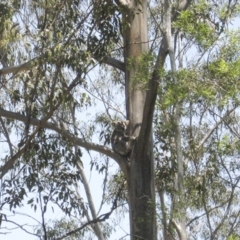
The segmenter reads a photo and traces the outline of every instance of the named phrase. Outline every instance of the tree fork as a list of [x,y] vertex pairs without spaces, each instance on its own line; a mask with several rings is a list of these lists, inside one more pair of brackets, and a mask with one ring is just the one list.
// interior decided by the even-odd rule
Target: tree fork
[[[152,148],[152,136],[146,138],[142,137],[138,139],[132,152],[130,166],[127,178],[128,180],[129,207],[130,217],[130,230],[131,240],[144,239],[155,240],[156,238],[155,200],[153,159]],[[129,135],[139,136],[143,118],[144,107],[146,99],[146,86],[144,87],[141,79],[136,79],[136,75],[139,70],[137,59],[148,52],[147,19],[147,5],[146,1],[138,1],[138,5],[134,0],[129,1],[128,9],[124,8],[124,39],[125,47],[124,55],[126,67],[125,82],[126,80],[126,88],[125,92],[126,96],[126,104],[127,118],[130,122]],[[129,63],[132,58],[136,63],[133,67]],[[144,151],[140,151],[140,146],[147,145]],[[152,119],[149,119],[148,124],[152,125]]]

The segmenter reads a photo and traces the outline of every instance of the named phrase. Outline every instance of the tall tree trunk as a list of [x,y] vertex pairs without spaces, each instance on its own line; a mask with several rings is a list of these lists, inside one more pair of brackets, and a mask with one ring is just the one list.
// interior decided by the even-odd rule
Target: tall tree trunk
[[[127,177],[129,198],[130,221],[131,227],[131,239],[146,239],[153,240],[157,239],[155,212],[155,194],[154,171],[154,166],[152,136],[152,122],[159,81],[159,69],[163,67],[167,55],[170,54],[171,66],[174,60],[173,49],[169,49],[171,41],[171,7],[168,0],[165,0],[166,22],[167,32],[165,32],[159,51],[158,56],[151,79],[150,78],[146,87],[141,79],[137,79],[141,67],[138,63],[139,57],[148,52],[147,19],[147,1],[143,0],[117,0],[123,11],[123,28],[125,45],[124,52],[125,61],[126,101],[127,118],[130,122],[129,134],[138,137],[131,155]],[[173,19],[175,19],[180,11],[187,8],[192,0],[182,0],[178,6],[178,11],[174,14]],[[179,170],[182,170],[181,146],[178,146],[178,154]],[[184,224],[180,224],[181,226],[180,235],[183,240],[185,237]],[[181,186],[181,180],[178,180]]]
[[171,220],[173,224],[177,231],[180,240],[187,240],[186,223],[186,202],[184,190],[183,176],[184,176],[183,156],[181,139],[180,114],[181,108],[181,104],[177,104],[176,109],[174,114],[175,136],[174,135],[176,145],[177,165],[177,173],[175,177],[175,187],[173,195],[173,217]]
[[[177,173],[175,177],[174,189],[173,198],[172,217],[171,222],[176,229],[180,240],[186,240],[187,238],[185,220],[186,222],[186,212],[184,192],[183,179],[184,172],[183,161],[183,156],[181,138],[181,129],[180,125],[181,115],[181,103],[177,103],[175,107],[175,112],[173,113],[174,125],[175,128],[174,135],[176,147]],[[175,74],[177,70],[176,65],[176,60],[173,42],[172,41],[172,4],[170,0],[165,0],[164,3],[165,15],[166,33],[165,33],[170,60],[172,73],[172,81],[177,81]],[[182,1],[179,5],[177,9],[186,8],[190,1]]]
[[[155,207],[154,175],[152,145],[152,135],[149,137],[142,137],[137,139],[135,146],[131,155],[129,172],[127,177],[128,181],[128,185],[130,218],[131,239],[143,239],[156,240],[156,234]],[[138,64],[139,57],[148,52],[147,19],[147,4],[144,0],[136,6],[136,1],[132,0],[127,11],[125,11],[124,24],[125,53],[126,73],[126,101],[127,117],[130,121],[129,135],[139,136],[143,118],[143,114],[146,97],[146,86],[144,87],[142,79],[136,79],[137,74],[140,66]],[[153,119],[149,119],[149,123],[150,127]],[[136,64],[129,64],[131,60]]]

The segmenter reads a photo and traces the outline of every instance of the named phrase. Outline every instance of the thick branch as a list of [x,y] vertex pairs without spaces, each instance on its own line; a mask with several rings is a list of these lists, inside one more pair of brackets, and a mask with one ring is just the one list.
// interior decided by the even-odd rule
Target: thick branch
[[[16,120],[36,126],[41,126],[41,128],[44,128],[52,130],[60,134],[60,135],[76,145],[84,148],[88,150],[91,150],[104,154],[109,157],[115,160],[119,165],[122,171],[126,174],[127,170],[125,159],[116,154],[110,149],[107,147],[97,144],[88,142],[83,139],[77,137],[65,130],[61,128],[50,122],[48,122],[42,123],[42,121],[34,118],[29,119],[29,117],[16,113],[15,113],[1,109],[0,110],[0,116]],[[12,165],[15,163],[16,159],[16,158],[20,157],[23,152],[27,150],[23,148],[19,152],[18,156],[13,156],[15,160]],[[8,163],[6,163],[1,169],[1,177],[3,177],[3,171]]]
[[[165,62],[165,60],[169,52],[166,36],[167,35],[165,35],[162,40],[158,54],[157,60],[154,69],[152,76],[148,83],[146,100],[144,108],[143,118],[140,135],[139,138],[145,139],[146,140],[141,142],[145,142],[150,137],[152,126],[152,122],[155,106],[160,78],[159,73],[163,67]],[[185,10],[186,10],[189,5],[191,4],[192,0],[182,0],[178,5],[177,9],[174,15],[173,14],[172,22],[176,19],[180,11]],[[142,151],[146,151],[147,147],[143,146],[141,147]]]
[[[53,110],[52,106],[50,106],[50,110],[46,116],[42,119],[40,124],[38,124],[34,131],[29,135],[24,146],[23,147],[19,149],[19,151],[10,158],[0,169],[1,172],[0,177],[1,178],[11,169],[19,157],[25,152],[26,152],[29,147],[31,143],[31,141],[39,131],[43,124],[47,122],[50,117],[51,117],[54,110]],[[30,121],[25,121],[26,124],[30,123],[28,122]],[[27,116],[26,118],[28,118]]]
[[34,65],[34,60],[36,60],[36,58],[32,59],[25,63],[15,66],[5,67],[1,69],[0,70],[0,76],[2,75],[11,74],[15,74],[20,72],[25,71],[32,68]]
[[[148,141],[146,139],[149,139],[152,129],[152,121],[154,112],[158,89],[159,83],[160,81],[159,72],[163,66],[168,53],[165,37],[163,39],[160,47],[158,56],[152,76],[151,81],[150,79],[148,85],[147,90],[146,101],[145,103],[143,117],[140,135],[139,134],[139,139],[144,139],[146,140],[144,141],[138,141],[144,143]],[[142,146],[142,148],[141,148],[143,151],[147,149],[147,147]]]
[[[40,58],[41,57],[32,59],[25,63],[15,66],[5,67],[1,69],[0,70],[0,76],[8,74],[16,74],[20,72],[25,71],[30,69],[34,66],[35,66],[34,62],[38,59]],[[125,66],[124,62],[118,60],[108,56],[104,58],[102,62],[106,64],[116,68],[124,72],[125,72]],[[94,57],[98,62],[100,60]]]
[[103,63],[104,63],[111,66],[116,68],[124,72],[125,72],[126,68],[125,70],[125,63],[116,59],[112,58],[108,56],[103,59]]

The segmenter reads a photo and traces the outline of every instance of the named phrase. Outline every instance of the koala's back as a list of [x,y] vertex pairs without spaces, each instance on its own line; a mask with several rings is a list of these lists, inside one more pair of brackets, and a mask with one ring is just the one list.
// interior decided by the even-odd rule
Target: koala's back
[[130,152],[132,148],[132,139],[131,137],[127,135],[128,121],[118,121],[113,123],[114,129],[111,139],[112,148],[114,151],[114,152],[123,156],[127,156]]

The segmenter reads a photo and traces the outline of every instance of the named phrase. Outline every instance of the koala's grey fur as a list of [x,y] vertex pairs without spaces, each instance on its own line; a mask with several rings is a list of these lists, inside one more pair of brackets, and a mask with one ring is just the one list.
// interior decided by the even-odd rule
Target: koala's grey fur
[[132,149],[134,143],[135,137],[127,135],[127,132],[129,121],[116,121],[112,123],[114,128],[111,138],[112,150],[113,148],[114,152],[122,156],[127,156],[130,152]]

